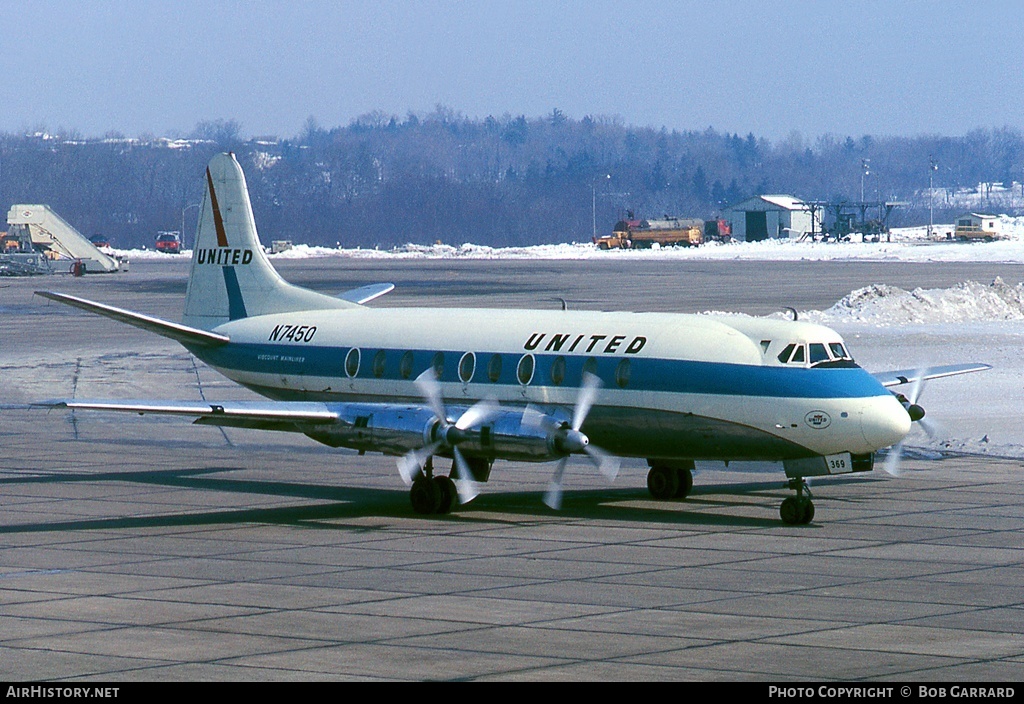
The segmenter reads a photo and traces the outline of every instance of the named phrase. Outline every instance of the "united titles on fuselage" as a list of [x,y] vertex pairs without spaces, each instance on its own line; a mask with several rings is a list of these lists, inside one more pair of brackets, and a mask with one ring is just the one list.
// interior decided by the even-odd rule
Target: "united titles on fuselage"
[[533,332],[524,345],[524,349],[529,351],[538,350],[546,338],[548,340],[542,351],[562,352],[567,342],[571,339],[571,344],[563,351],[571,353],[578,350],[583,353],[591,353],[597,349],[600,353],[611,354],[619,352],[627,354],[637,354],[645,345],[648,339],[643,336],[635,336],[623,349],[623,344],[628,336],[624,335],[586,334],[552,334]]

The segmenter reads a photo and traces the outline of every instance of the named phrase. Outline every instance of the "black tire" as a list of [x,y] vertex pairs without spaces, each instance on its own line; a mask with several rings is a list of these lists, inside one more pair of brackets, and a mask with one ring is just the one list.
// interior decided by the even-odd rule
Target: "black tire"
[[795,497],[788,497],[782,503],[780,509],[780,516],[783,522],[789,525],[796,525],[802,523],[805,512],[799,500]]
[[666,500],[674,498],[679,490],[679,473],[675,470],[671,468],[663,466],[655,466],[650,469],[647,479],[647,484],[649,492],[655,499]]
[[801,522],[803,524],[809,524],[813,520],[815,511],[813,502],[809,499],[804,499],[803,514]]
[[692,471],[687,468],[681,468],[676,470],[678,477],[678,488],[673,498],[685,499],[688,496],[692,489],[693,485],[693,480]]
[[433,481],[437,484],[440,492],[440,500],[436,513],[442,514],[446,514],[450,512],[456,503],[457,491],[454,481],[449,476],[435,476]]
[[424,515],[436,513],[441,503],[441,489],[435,481],[424,476],[421,476],[414,481],[410,490],[410,499],[414,512]]

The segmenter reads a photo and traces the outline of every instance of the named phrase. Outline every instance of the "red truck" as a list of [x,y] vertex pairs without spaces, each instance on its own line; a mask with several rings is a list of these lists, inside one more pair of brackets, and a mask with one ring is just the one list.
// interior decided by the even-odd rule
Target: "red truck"
[[173,254],[177,254],[181,252],[182,248],[181,238],[177,231],[159,232],[156,237],[155,248],[158,251]]

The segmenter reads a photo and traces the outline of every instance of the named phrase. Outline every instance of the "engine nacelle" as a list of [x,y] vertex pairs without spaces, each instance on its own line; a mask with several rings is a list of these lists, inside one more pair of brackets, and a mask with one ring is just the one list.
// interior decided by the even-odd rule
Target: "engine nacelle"
[[494,457],[518,461],[541,462],[556,459],[565,454],[558,445],[557,439],[546,428],[523,424],[522,419],[522,412],[517,410],[500,411],[478,426],[463,430],[452,426],[446,429],[444,439],[449,446],[457,445],[460,451],[467,455]]
[[440,423],[432,409],[419,405],[397,406],[393,404],[338,404],[339,420],[330,426],[312,426],[303,429],[307,436],[331,447],[345,447],[363,451],[371,450],[393,455],[399,455],[439,442],[438,454],[446,454],[445,450],[457,446],[466,457],[500,458],[518,461],[542,462],[557,459],[570,452],[580,451],[587,441],[581,432],[559,428],[557,419],[551,418],[547,426],[536,424],[524,424],[522,410],[499,410],[482,423],[467,429],[455,428],[454,421],[467,409],[455,407],[447,410],[450,419]]
[[339,412],[339,419],[330,426],[311,426],[303,430],[307,436],[331,447],[346,447],[362,451],[371,450],[394,455],[401,455],[411,450],[420,448],[434,440],[428,439],[431,428],[437,423],[435,415],[430,409],[419,405],[398,406],[393,404],[341,404],[331,409]]

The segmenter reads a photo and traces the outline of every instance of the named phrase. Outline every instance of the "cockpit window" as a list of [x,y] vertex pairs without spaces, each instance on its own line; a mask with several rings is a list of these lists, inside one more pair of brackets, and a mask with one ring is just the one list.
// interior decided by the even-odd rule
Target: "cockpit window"
[[809,364],[815,367],[853,367],[857,366],[843,344],[839,342],[822,343],[817,341],[808,343],[789,343],[778,355],[779,363],[802,365]]
[[840,343],[835,342],[833,343],[829,343],[829,348],[831,351],[833,356],[838,359],[849,359],[850,357],[844,346]]

